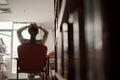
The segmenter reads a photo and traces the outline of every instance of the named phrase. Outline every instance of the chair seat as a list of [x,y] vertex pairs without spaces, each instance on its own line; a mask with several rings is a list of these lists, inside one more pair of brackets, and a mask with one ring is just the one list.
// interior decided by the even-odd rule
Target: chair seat
[[44,72],[44,69],[32,69],[34,70],[30,69],[21,69],[17,71],[20,73],[37,73]]

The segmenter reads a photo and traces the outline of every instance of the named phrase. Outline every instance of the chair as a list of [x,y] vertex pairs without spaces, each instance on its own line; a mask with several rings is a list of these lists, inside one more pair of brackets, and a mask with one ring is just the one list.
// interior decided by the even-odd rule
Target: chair
[[19,73],[38,73],[46,71],[44,69],[44,68],[46,65],[46,61],[45,63],[46,59],[47,47],[44,45],[37,44],[27,43],[28,44],[19,45],[18,48],[18,52],[17,67],[17,80],[18,80],[19,76]]

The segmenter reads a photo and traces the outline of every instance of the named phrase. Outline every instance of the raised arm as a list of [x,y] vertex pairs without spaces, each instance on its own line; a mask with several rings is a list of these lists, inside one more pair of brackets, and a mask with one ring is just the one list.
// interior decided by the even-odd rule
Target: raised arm
[[40,26],[38,28],[42,30],[44,33],[42,40],[43,43],[45,43],[48,37],[48,31]]
[[17,30],[17,35],[20,42],[21,43],[23,43],[24,39],[22,35],[22,33],[26,28],[27,30],[27,26],[23,26],[25,27],[21,27],[21,28]]
[[35,23],[32,24],[27,27],[31,27],[32,26],[37,28],[44,32],[44,34],[41,40],[37,40],[39,41],[43,43],[43,45],[46,41],[48,37],[48,31],[39,25],[38,25]]

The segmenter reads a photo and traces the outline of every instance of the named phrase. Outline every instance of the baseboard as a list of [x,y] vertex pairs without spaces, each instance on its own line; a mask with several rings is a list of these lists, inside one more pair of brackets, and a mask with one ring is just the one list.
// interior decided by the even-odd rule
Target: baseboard
[[[21,80],[29,80],[27,79],[18,79]],[[10,80],[17,80],[15,79],[7,79]],[[34,80],[38,80],[40,79],[36,79]]]
[[[29,80],[27,79],[18,79],[21,80]],[[7,79],[10,80],[17,80],[15,79]]]

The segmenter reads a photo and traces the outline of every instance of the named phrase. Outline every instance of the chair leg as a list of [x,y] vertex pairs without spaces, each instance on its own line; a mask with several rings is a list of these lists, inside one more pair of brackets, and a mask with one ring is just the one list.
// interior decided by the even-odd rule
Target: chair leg
[[18,69],[18,65],[17,67],[17,80],[19,80],[19,76]]
[[18,66],[18,59],[16,57],[17,63],[17,80],[19,79],[19,75],[18,70],[19,69]]
[[19,73],[17,71],[17,80],[19,79]]
[[45,79],[47,80],[47,72],[45,72]]

